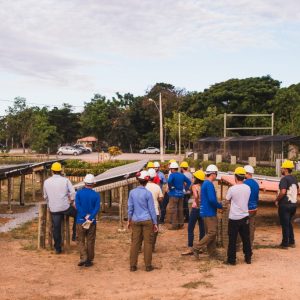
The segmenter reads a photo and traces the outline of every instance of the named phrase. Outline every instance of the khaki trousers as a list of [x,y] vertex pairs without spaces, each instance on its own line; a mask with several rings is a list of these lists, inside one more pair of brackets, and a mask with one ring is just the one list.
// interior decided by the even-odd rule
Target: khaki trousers
[[145,265],[146,267],[151,266],[152,262],[152,258],[153,236],[153,224],[151,220],[147,221],[135,222],[132,222],[132,234],[130,254],[130,267],[132,267],[137,266],[139,250],[141,249],[142,241],[144,241],[144,259]]
[[183,198],[171,197],[169,199],[169,203],[167,207],[167,210],[166,223],[169,224],[169,229],[178,229],[183,227],[184,225],[183,205]]
[[92,223],[89,229],[84,229],[81,224],[77,224],[77,228],[78,246],[80,254],[80,261],[85,261],[90,260],[88,261],[93,261],[94,257],[94,253],[96,234],[96,224]]
[[205,247],[207,247],[208,255],[212,256],[216,254],[216,245],[217,225],[217,217],[215,216],[213,217],[204,217],[205,236],[198,243],[195,248],[199,250]]
[[250,238],[251,248],[253,245],[254,240],[256,225],[255,221],[256,217],[257,211],[252,211],[254,212],[249,212],[249,222],[250,234]]

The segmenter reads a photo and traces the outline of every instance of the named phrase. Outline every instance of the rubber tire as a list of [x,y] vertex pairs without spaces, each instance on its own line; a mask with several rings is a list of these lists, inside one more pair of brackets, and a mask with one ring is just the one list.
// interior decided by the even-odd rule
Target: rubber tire
[[143,151],[143,154],[146,154],[146,151]]
[[156,151],[155,154],[159,154],[160,153]]
[[59,154],[60,156],[64,154],[62,152],[58,152],[58,156]]
[[74,156],[78,156],[78,153],[76,152],[73,153]]

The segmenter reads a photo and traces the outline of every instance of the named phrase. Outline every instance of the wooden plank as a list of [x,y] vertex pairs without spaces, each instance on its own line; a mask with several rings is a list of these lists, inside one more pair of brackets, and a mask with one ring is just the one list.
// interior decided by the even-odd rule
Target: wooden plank
[[32,201],[35,202],[36,196],[35,186],[36,180],[36,174],[33,170],[32,177]]
[[13,189],[12,181],[12,177],[9,177],[7,180],[7,186],[8,202],[8,212],[12,212],[11,204],[12,200],[12,187]]
[[46,227],[47,209],[47,205],[45,204],[39,204],[39,208],[38,225],[38,249],[44,249],[46,246]]
[[123,218],[123,195],[124,197],[123,187],[121,187],[123,186],[119,187],[119,227],[120,229],[124,229]]
[[47,234],[48,242],[48,246],[51,250],[53,247],[53,235],[52,230],[53,232],[52,227],[52,217],[49,209],[47,209]]
[[25,204],[25,175],[23,174],[21,175],[20,186],[20,206],[24,206]]

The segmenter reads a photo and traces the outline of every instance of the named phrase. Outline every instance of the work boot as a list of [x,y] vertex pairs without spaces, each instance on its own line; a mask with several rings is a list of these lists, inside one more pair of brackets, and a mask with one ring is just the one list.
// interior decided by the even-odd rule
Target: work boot
[[251,264],[251,258],[245,258],[245,262],[248,264]]
[[295,243],[292,243],[287,246],[291,248],[296,248],[296,247]]
[[154,270],[154,267],[151,265],[146,267],[146,272],[150,272]]
[[182,256],[193,255],[193,248],[191,247],[190,246],[187,250],[181,253]]
[[89,267],[93,266],[93,262],[89,260],[88,259],[85,263],[85,267]]
[[137,271],[137,267],[135,266],[131,266],[130,268],[130,272],[134,272]]
[[78,264],[78,266],[84,266],[86,262],[87,261],[80,261]]
[[282,244],[280,244],[279,247],[281,249],[288,250],[288,246],[286,246]]
[[200,250],[195,248],[193,248],[193,254],[196,259],[199,259]]

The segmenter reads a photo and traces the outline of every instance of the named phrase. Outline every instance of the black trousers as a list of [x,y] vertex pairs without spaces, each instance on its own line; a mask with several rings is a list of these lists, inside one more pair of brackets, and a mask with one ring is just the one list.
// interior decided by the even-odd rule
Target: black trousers
[[165,192],[164,196],[163,201],[159,203],[160,205],[161,214],[160,215],[160,222],[162,225],[165,221],[166,211],[169,201],[169,197],[168,192]]
[[227,260],[230,263],[235,263],[236,261],[236,249],[237,237],[239,233],[242,240],[244,256],[245,256],[245,260],[251,260],[252,252],[250,239],[249,218],[250,217],[246,217],[244,218],[239,220],[235,220],[229,219],[228,227],[229,243],[228,245]]
[[188,203],[191,195],[190,194],[186,194],[184,195],[183,204],[183,208],[184,220],[185,222],[189,222],[189,208]]
[[76,237],[76,223],[75,221],[77,212],[75,208],[71,205],[70,206],[67,210],[59,212],[51,213],[52,219],[53,233],[54,243],[54,247],[57,251],[61,251],[61,241],[61,226],[64,215],[66,215],[70,216],[74,218],[73,226],[73,230],[72,237]]
[[282,246],[288,247],[288,245],[296,244],[295,243],[294,234],[292,222],[292,219],[296,212],[297,207],[296,204],[285,204],[279,206],[278,211],[280,222],[282,229]]

